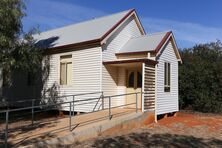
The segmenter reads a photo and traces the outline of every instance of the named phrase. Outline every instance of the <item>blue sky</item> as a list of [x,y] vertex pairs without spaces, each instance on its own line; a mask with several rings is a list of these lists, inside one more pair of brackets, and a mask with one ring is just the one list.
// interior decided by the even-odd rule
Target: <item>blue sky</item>
[[26,12],[27,16],[23,20],[23,26],[25,31],[27,31],[33,27],[39,27],[40,31],[44,31],[67,25],[110,14],[133,8],[135,8],[147,33],[150,33],[168,30],[173,30],[177,43],[180,48],[189,47],[199,43],[204,43],[212,41],[216,41],[216,39],[222,40],[222,0],[150,0],[114,0],[110,1],[102,0],[25,0],[27,8]]

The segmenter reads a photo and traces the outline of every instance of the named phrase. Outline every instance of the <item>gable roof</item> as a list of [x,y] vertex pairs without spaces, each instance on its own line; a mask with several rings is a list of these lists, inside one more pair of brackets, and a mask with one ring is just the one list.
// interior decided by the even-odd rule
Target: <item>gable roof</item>
[[180,54],[176,44],[173,36],[172,31],[168,31],[166,32],[162,32],[145,35],[144,35],[140,37],[131,38],[119,51],[116,55],[127,54],[144,53],[152,52],[158,54],[164,45],[168,40],[172,40],[173,45],[175,53],[177,57],[177,59],[181,60]]
[[151,51],[156,50],[156,49],[159,44],[163,39],[166,34],[166,32],[159,32],[161,33],[156,33],[143,36],[132,38],[120,49],[119,54],[124,53],[136,52]]
[[[131,14],[136,13],[134,9],[130,9],[132,10],[129,10],[114,14],[103,17],[98,18],[83,22],[67,26],[52,30],[44,32],[34,35],[34,39],[38,40],[37,41],[37,44],[44,47],[45,48],[50,48],[63,47],[65,46],[77,44],[89,42],[100,42],[104,39],[115,29],[127,18],[131,15]],[[145,34],[145,30],[142,30],[144,33]]]

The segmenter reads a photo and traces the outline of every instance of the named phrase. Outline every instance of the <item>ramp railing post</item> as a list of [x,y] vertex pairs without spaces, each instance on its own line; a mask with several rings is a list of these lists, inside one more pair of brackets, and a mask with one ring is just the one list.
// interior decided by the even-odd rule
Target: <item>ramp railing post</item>
[[69,129],[71,132],[71,116],[72,118],[71,112],[71,108],[72,102],[69,103],[70,107],[70,108],[69,112],[70,110],[69,115]]
[[104,110],[104,98],[103,94],[104,96],[103,91],[101,96],[102,98],[102,110]]
[[109,120],[111,120],[111,97],[109,97]]
[[136,92],[136,114],[138,111],[138,94]]
[[5,148],[7,148],[8,132],[8,123],[9,113],[7,109],[6,113],[6,117],[5,128]]
[[75,96],[73,94],[73,117],[74,115],[74,102]]
[[34,100],[32,100],[32,127],[34,123]]

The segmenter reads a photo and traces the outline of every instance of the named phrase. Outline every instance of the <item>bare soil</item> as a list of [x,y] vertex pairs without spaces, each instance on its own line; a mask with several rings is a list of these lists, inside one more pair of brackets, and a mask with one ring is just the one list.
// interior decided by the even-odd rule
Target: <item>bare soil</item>
[[142,126],[133,128],[134,127],[120,129],[118,128],[114,128],[103,133],[99,137],[82,142],[77,142],[74,144],[66,146],[69,147],[86,148],[91,147],[106,148],[113,147],[122,148],[152,147],[170,147],[174,148],[178,147],[183,148],[188,148],[192,147],[197,148],[210,148],[208,147],[217,148],[222,148],[222,115],[216,114],[209,114],[189,112],[178,112],[176,116],[161,118],[163,119],[158,120],[158,123],[146,124],[145,122]]

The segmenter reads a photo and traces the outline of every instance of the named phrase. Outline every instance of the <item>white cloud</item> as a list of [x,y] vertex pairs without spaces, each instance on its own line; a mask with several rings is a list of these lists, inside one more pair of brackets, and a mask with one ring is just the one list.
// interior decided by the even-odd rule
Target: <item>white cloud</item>
[[141,19],[144,27],[147,31],[148,33],[151,32],[155,32],[167,30],[172,30],[178,40],[184,41],[196,44],[197,43],[204,43],[214,41],[217,39],[222,39],[222,28],[217,28],[206,26],[203,25],[190,22],[181,22],[172,20],[160,19],[156,18],[142,17]]
[[62,2],[64,1],[46,0],[33,0],[27,2],[27,17],[25,17],[23,21],[25,25],[23,29],[27,30],[32,27],[39,25],[41,30],[46,30],[74,23],[86,20],[105,15],[106,14],[102,11],[91,8],[80,6],[72,3]]
[[[68,3],[63,1],[47,0],[32,0],[27,2],[27,17],[23,21],[24,25],[24,29],[27,30],[32,27],[39,25],[41,31],[43,31],[63,26],[70,24],[79,22],[101,16],[106,15],[105,11],[97,10],[95,9],[77,5],[73,3]],[[197,43],[203,43],[207,42],[214,41],[218,39],[222,40],[222,28],[217,28],[194,23],[190,22],[183,22],[167,19],[156,18],[139,16],[145,29],[148,33],[152,32],[156,32],[168,30],[172,30],[174,32],[177,42],[183,47],[190,46]]]

